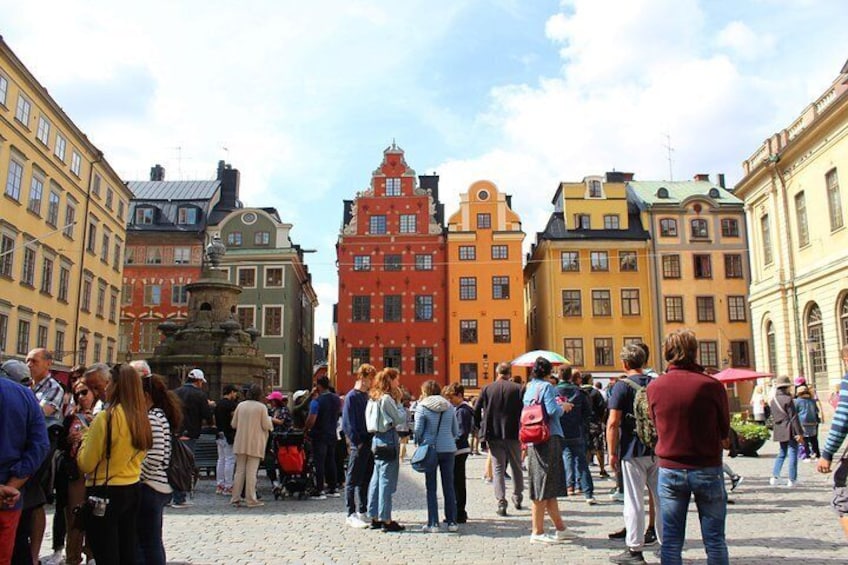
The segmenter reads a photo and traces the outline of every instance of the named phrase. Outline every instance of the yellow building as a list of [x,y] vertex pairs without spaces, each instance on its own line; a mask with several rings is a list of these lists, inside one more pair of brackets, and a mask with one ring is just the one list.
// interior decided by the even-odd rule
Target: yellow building
[[450,217],[448,224],[448,276],[449,292],[448,305],[449,381],[460,381],[467,389],[476,390],[493,381],[497,363],[510,360],[525,352],[526,336],[524,309],[522,263],[522,242],[524,237],[519,216],[511,209],[511,197],[501,192],[490,181],[477,181],[461,196],[460,209]]
[[646,343],[652,350],[652,361],[656,363],[654,311],[650,282],[649,235],[642,225],[638,209],[628,203],[625,183],[632,179],[632,174],[612,172],[602,176],[585,177],[581,182],[561,183],[553,199],[555,210],[543,232],[539,233],[528,257],[525,273],[529,344],[534,348],[553,350],[564,354],[575,367],[602,377],[621,374],[619,351],[625,343],[637,341]]
[[766,140],[743,165],[744,175],[733,192],[744,200],[749,232],[752,273],[749,301],[751,309],[757,368],[781,375],[796,376],[802,374],[815,383],[822,396],[827,397],[827,387],[838,382],[842,373],[840,350],[848,341],[848,230],[846,226],[845,200],[841,196],[840,180],[848,177],[848,66],[847,62],[837,79],[787,127]]
[[4,182],[4,193],[0,202],[0,356],[23,358],[33,347],[46,347],[54,352],[56,369],[66,369],[77,363],[116,360],[116,354],[125,233],[125,216],[131,193],[103,157],[102,152],[89,141],[6,44],[0,38],[0,177]]

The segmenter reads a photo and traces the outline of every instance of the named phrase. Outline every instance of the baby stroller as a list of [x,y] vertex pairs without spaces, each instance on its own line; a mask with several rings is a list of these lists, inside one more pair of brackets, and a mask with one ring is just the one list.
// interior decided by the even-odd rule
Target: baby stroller
[[279,475],[279,486],[274,487],[273,492],[275,499],[297,496],[298,500],[306,497],[309,489],[313,483],[311,453],[305,440],[303,431],[292,430],[285,432],[273,434],[273,438]]

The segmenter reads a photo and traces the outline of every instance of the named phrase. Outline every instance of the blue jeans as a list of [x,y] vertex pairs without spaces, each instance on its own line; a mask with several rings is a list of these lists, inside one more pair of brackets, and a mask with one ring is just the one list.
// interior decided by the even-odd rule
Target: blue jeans
[[437,480],[436,473],[440,472],[445,509],[445,517],[449,524],[456,523],[456,514],[457,510],[454,486],[454,462],[455,456],[453,452],[438,453],[438,463],[436,469],[425,473],[425,479],[428,515],[428,526],[439,526],[439,517],[436,484]]
[[365,513],[367,508],[368,492],[374,467],[374,459],[370,441],[366,441],[358,446],[354,445],[350,446],[349,458],[346,472],[345,489],[347,512],[349,516],[357,511],[356,496],[359,496],[359,511]]
[[137,563],[147,565],[166,565],[166,555],[162,539],[163,510],[172,495],[159,492],[142,483],[140,494],[140,500],[137,525],[138,540]]
[[658,490],[663,533],[661,551],[661,560],[664,565],[673,565],[682,564],[682,552],[686,529],[686,520],[690,497],[694,494],[696,506],[698,511],[702,537],[709,565],[723,565],[730,564],[725,536],[727,498],[724,484],[722,466],[688,470],[659,468]]
[[775,459],[772,476],[779,477],[788,451],[789,465],[789,479],[795,481],[797,478],[798,445],[795,439],[793,438],[786,442],[782,441],[779,445],[779,453]]
[[[175,504],[181,504],[185,502],[187,497],[188,493],[183,491],[174,490],[172,502]],[[188,447],[192,454],[195,454],[195,451],[197,439],[195,438],[190,438],[181,440],[186,447]]]
[[586,455],[586,442],[582,439],[569,439],[564,441],[563,457],[566,476],[566,485],[571,487],[576,483],[578,483],[586,499],[593,498],[593,482]]
[[[399,460],[397,458],[390,460],[374,460],[374,468],[368,490],[368,513],[371,518],[375,518],[383,522],[391,522],[392,506],[392,497],[397,487],[399,471]],[[384,445],[398,445],[397,433],[393,431],[381,438],[379,433],[373,440],[375,444]]]

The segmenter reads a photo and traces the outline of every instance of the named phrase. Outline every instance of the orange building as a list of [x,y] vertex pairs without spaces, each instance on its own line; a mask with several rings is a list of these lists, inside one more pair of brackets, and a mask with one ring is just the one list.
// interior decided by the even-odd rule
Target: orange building
[[450,217],[448,224],[448,276],[449,282],[448,307],[449,381],[454,382],[458,380],[468,389],[478,389],[493,381],[497,362],[511,360],[525,351],[526,341],[523,295],[522,245],[524,237],[519,216],[511,209],[511,197],[501,192],[490,181],[477,181],[461,196],[460,209]]

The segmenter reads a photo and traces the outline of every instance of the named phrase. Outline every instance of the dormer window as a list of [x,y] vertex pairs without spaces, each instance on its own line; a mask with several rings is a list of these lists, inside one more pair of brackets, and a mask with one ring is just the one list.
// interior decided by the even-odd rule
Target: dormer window
[[664,199],[665,199],[669,198],[669,194],[668,189],[664,187],[660,187],[657,192],[656,194],[657,198]]
[[136,210],[135,224],[139,225],[152,225],[154,222],[155,209],[148,207],[138,208]]
[[398,177],[391,178],[386,178],[386,188],[385,192],[386,196],[401,196],[401,179]]
[[588,194],[588,198],[603,198],[603,193],[602,184],[600,180],[596,179],[592,179],[587,181]]
[[575,229],[584,229],[586,230],[591,229],[591,218],[589,214],[575,214],[574,219]]
[[186,206],[178,209],[178,214],[177,223],[180,225],[192,225],[198,223],[199,212],[198,208],[191,206]]

